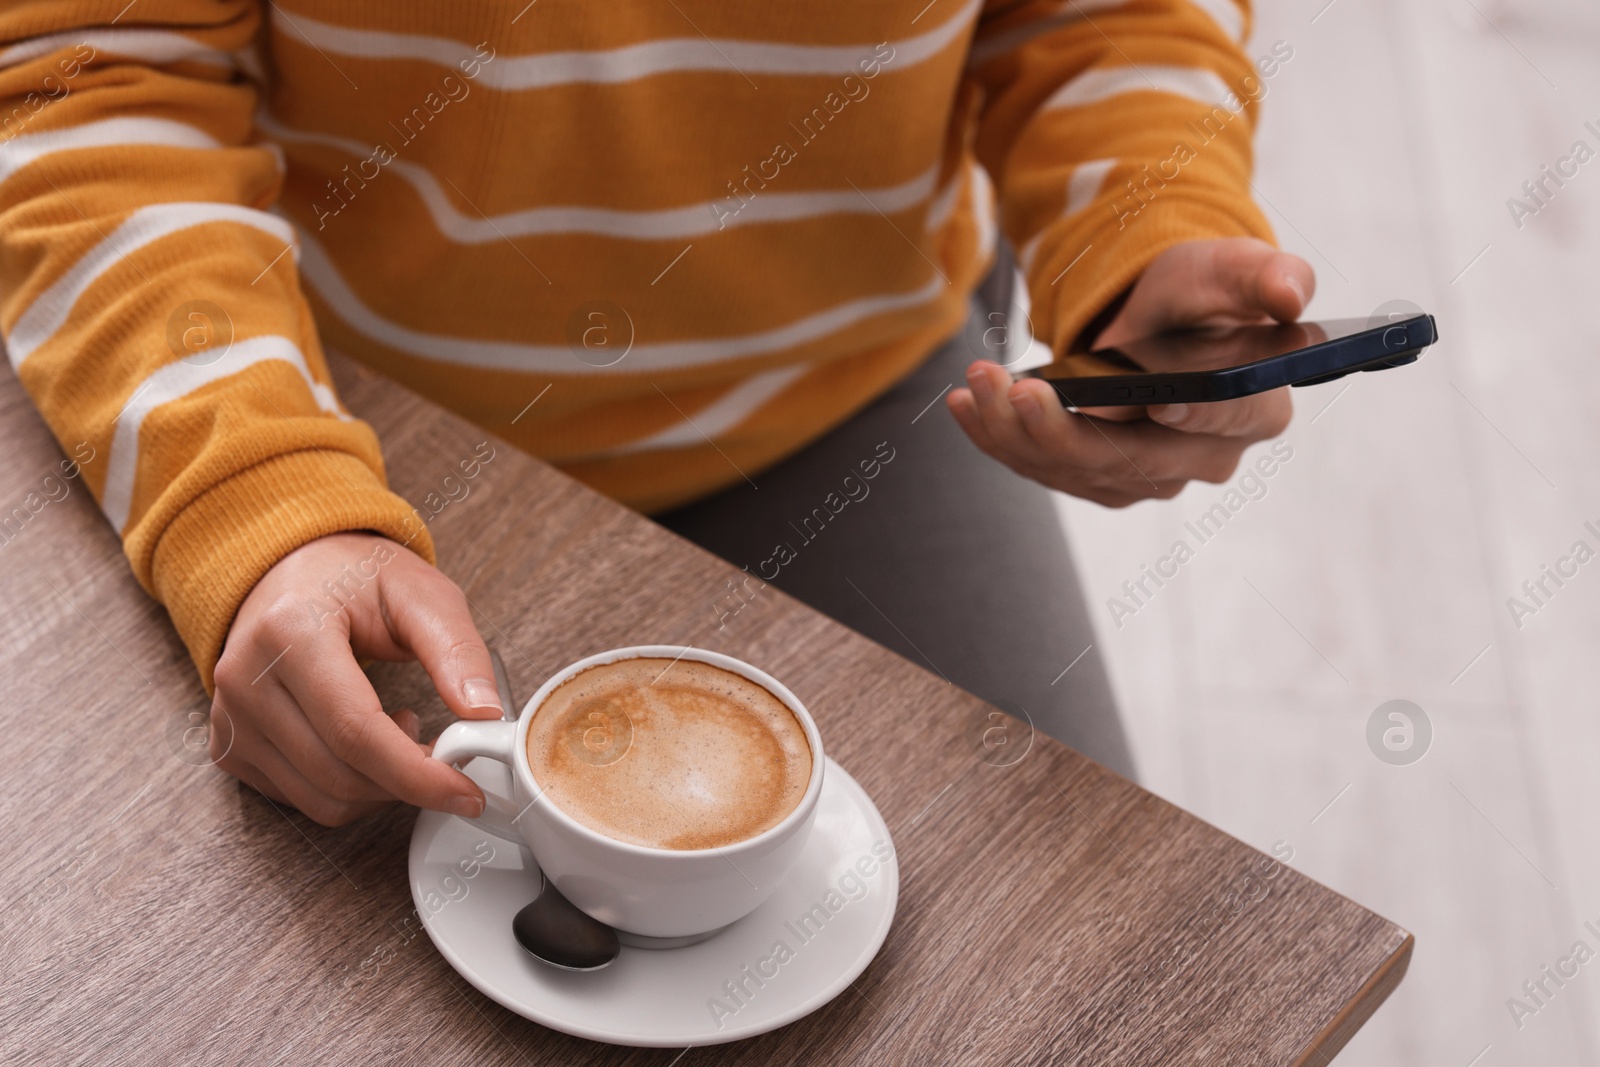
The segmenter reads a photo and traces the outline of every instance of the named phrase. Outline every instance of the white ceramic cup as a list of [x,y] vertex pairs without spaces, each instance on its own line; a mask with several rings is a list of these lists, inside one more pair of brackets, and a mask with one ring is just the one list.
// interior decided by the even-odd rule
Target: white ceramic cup
[[[478,755],[502,762],[510,769],[512,797],[485,788],[487,806],[475,823],[489,833],[527,846],[547,878],[578,908],[620,931],[655,939],[690,939],[716,931],[753,911],[778,887],[803,847],[813,825],[823,782],[825,760],[816,723],[796,696],[770,675],[740,660],[714,652],[680,646],[645,645],[620,648],[585,658],[552,675],[526,703],[516,721],[459,721],[446,728],[434,745],[433,756],[453,766]],[[548,798],[533,776],[525,750],[529,725],[547,696],[560,684],[589,667],[640,657],[700,661],[748,678],[782,700],[802,725],[811,751],[813,771],[799,805],[778,824],[746,840],[710,849],[676,850],[643,846],[611,838],[578,822]]]

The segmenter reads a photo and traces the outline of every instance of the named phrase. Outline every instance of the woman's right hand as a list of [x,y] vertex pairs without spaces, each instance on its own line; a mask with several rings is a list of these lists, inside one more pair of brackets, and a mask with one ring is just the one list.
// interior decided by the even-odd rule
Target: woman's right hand
[[216,689],[211,714],[211,757],[217,765],[274,800],[290,804],[323,825],[340,826],[397,800],[470,818],[482,813],[484,796],[469,777],[429,756],[432,747],[420,742],[418,717],[405,708],[386,713],[357,659],[420,660],[449,710],[464,719],[498,719],[502,712],[489,653],[472,620],[465,596],[451,580],[405,547],[373,533],[339,533],[310,542],[281,559],[252,589],[234,620],[215,670]]

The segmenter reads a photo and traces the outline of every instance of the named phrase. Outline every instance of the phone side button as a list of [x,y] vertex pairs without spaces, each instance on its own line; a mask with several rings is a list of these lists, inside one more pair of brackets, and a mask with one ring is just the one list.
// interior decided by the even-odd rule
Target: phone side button
[[1134,395],[1139,399],[1153,399],[1157,393],[1153,386],[1141,386],[1135,388]]
[[1132,398],[1132,390],[1128,387],[1116,387],[1114,390],[1114,396],[1118,399],[1127,400]]

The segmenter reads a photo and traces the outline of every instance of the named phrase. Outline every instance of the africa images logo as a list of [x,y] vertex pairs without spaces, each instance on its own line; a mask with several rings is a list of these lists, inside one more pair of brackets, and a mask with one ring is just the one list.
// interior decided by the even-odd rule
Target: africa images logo
[[721,1030],[728,1020],[749,1006],[766,986],[780,976],[782,967],[793,961],[803,947],[821,935],[829,922],[851,904],[866,898],[879,872],[894,862],[893,849],[887,841],[880,840],[873,843],[869,854],[863,854],[837,877],[820,900],[782,925],[786,936],[776,940],[767,954],[741,967],[734,977],[723,983],[720,996],[707,997],[706,1005],[715,1026]]

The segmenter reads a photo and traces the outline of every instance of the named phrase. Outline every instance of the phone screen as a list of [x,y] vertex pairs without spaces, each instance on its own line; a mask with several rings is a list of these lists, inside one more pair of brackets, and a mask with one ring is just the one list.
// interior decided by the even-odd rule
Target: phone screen
[[1321,384],[1354,372],[1377,371],[1413,363],[1438,338],[1433,316],[1419,313],[1400,320],[1360,319],[1200,328],[1164,333],[1093,351],[1074,352],[1021,373],[1048,381],[1068,407],[1079,409],[1129,404],[1215,402],[1284,387]]
[[1087,378],[1136,374],[1219,370],[1246,365],[1370,330],[1378,324],[1361,318],[1332,321],[1202,328],[1170,332],[1128,342],[1114,348],[1069,353],[1033,372],[1046,379]]

